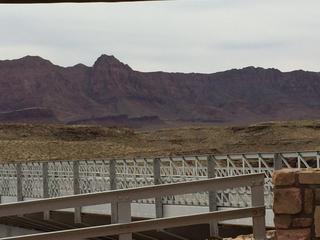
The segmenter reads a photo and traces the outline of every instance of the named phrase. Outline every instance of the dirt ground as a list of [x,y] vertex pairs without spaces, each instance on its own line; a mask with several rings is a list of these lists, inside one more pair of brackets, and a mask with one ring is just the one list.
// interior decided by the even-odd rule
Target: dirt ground
[[114,127],[110,128],[98,126],[70,125],[3,124],[0,125],[0,161],[5,162],[9,161],[42,160],[55,159],[59,160],[70,159],[96,159],[126,157],[175,155],[189,154],[222,153],[256,152],[261,151],[266,152],[289,151],[320,150],[320,121],[298,121],[296,122],[271,122],[245,126],[196,126],[143,131],[137,131],[130,129]]

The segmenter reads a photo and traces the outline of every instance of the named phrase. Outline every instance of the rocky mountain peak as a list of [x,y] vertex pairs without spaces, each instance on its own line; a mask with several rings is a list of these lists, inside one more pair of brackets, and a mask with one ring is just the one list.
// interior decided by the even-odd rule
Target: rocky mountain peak
[[109,55],[103,54],[96,60],[93,67],[96,68],[101,68],[118,69],[124,69],[131,70],[131,69],[128,65],[123,63],[117,59],[117,58],[112,55]]
[[13,61],[17,61],[16,62],[24,65],[37,66],[46,66],[53,65],[50,61],[45,59],[38,56],[32,56],[28,55],[24,57]]

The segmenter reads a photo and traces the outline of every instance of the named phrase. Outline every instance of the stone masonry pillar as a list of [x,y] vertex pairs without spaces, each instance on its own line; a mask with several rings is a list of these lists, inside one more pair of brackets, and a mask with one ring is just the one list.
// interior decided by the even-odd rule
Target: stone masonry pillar
[[274,220],[276,231],[276,240],[309,240],[320,239],[320,169],[301,170],[295,169],[284,169],[275,172],[273,176],[274,190],[274,199],[273,208],[275,216]]

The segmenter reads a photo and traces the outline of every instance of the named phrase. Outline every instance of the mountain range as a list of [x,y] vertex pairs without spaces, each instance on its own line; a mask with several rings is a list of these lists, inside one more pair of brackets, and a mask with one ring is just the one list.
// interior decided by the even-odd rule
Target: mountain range
[[70,67],[63,67],[55,65],[49,61],[37,56],[27,56],[20,59],[0,61],[0,122],[44,122],[108,124],[115,125],[119,124],[137,127],[148,125],[162,125],[168,122],[185,123],[207,123],[240,124],[266,121],[283,120],[315,119],[320,118],[320,73],[299,70],[290,72],[281,72],[280,70],[249,67],[208,74],[194,73],[142,72],[134,70],[129,66],[121,62],[113,56],[101,55],[91,67],[80,64]]

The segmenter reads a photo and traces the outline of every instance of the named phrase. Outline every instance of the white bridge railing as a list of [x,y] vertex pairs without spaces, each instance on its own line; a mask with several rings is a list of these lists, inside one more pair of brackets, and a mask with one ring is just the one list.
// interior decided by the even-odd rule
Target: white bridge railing
[[[265,210],[263,193],[264,191],[264,174],[252,174],[240,176],[201,180],[189,182],[162,184],[155,186],[138,187],[133,189],[117,190],[95,193],[83,194],[46,199],[5,204],[0,204],[0,217],[18,215],[70,208],[82,208],[80,207],[111,203],[112,209],[112,219],[115,219],[116,224],[62,231],[9,238],[4,238],[3,240],[15,239],[20,240],[72,240],[114,235],[119,235],[119,240],[132,240],[132,233],[182,226],[187,226],[205,223],[211,226],[210,236],[216,236],[217,221],[252,217],[253,221],[253,233],[256,240],[265,240]],[[140,221],[131,223],[131,203],[140,199],[158,198],[162,198],[163,196],[187,194],[199,192],[207,192],[214,193],[220,190],[230,189],[248,186],[251,190],[251,207],[233,210],[219,211],[208,213],[175,217]]]
[[[264,173],[265,177],[265,191],[264,191],[266,207],[271,209],[273,197],[271,175],[274,170],[284,167],[311,168],[320,166],[320,156],[319,151],[307,151],[303,152],[259,153],[208,155],[144,158],[122,159],[91,160],[61,161],[55,160],[46,162],[42,161],[16,162],[0,164],[0,197],[14,197],[19,201],[32,198],[45,198],[63,196],[75,194],[100,192],[109,190],[133,188],[143,186],[199,180],[209,178],[235,176],[258,173]],[[208,206],[212,209],[217,206],[224,207],[247,207],[250,203],[251,194],[250,189],[243,187],[241,188],[217,192],[217,202],[212,202],[212,196],[208,198],[208,193],[190,194],[179,196],[170,196],[161,198],[138,200],[139,202],[157,204],[157,216],[162,216],[161,204]]]

